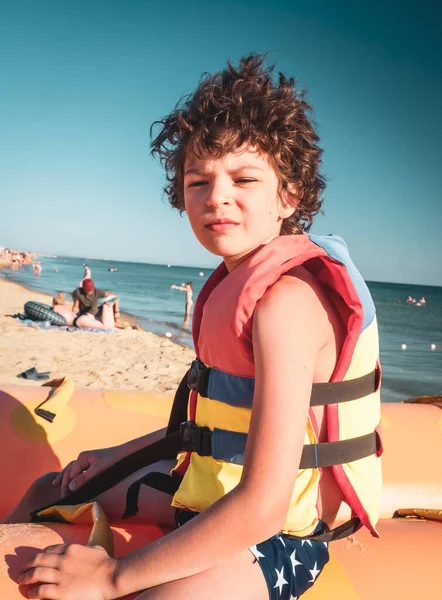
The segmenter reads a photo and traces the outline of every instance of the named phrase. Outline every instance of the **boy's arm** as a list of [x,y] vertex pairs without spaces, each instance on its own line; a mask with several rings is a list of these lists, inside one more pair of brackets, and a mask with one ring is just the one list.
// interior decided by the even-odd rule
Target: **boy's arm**
[[275,534],[283,527],[295,481],[302,450],[315,364],[319,350],[325,345],[331,327],[317,295],[307,283],[291,277],[285,277],[275,284],[258,305],[253,324],[253,342],[256,376],[253,408],[242,479],[235,489],[184,526],[145,548],[121,559],[118,564],[115,580],[117,593],[121,595],[192,575],[210,568]]

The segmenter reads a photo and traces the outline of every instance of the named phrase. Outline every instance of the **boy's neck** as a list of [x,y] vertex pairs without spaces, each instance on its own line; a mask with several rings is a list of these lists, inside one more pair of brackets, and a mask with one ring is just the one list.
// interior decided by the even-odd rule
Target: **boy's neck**
[[252,250],[245,253],[229,257],[223,257],[224,262],[226,267],[229,272],[233,271],[237,267],[260,249],[275,239],[280,236],[274,236],[261,244]]

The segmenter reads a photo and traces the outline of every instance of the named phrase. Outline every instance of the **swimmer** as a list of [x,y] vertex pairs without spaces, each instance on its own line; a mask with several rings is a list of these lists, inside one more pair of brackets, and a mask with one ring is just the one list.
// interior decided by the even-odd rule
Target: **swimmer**
[[193,291],[192,282],[186,282],[184,286],[180,286],[172,285],[170,289],[174,289],[186,292],[185,307],[185,311],[184,322],[189,321],[191,308],[193,304],[192,295],[193,297]]
[[81,288],[85,279],[91,279],[91,270],[87,264],[83,264],[84,272],[83,278],[79,283],[79,287]]

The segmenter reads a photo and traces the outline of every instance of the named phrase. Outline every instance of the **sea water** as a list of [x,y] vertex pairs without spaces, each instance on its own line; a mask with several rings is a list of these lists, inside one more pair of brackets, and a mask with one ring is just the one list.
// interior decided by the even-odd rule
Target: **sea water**
[[[62,291],[68,296],[79,284],[83,276],[83,263],[87,263],[91,269],[94,282],[97,287],[116,293],[119,297],[122,311],[136,316],[143,327],[160,335],[166,335],[176,342],[193,347],[190,326],[184,322],[185,293],[171,289],[171,284],[182,285],[191,280],[194,291],[194,300],[212,270],[202,267],[187,267],[66,257],[46,258],[41,258],[43,270],[40,276],[34,276],[31,265],[23,267],[18,271],[3,270],[2,276],[30,288],[52,294]],[[376,306],[380,337],[380,352],[383,371],[382,400],[387,401],[397,401],[416,396],[442,394],[442,287],[436,287],[372,282],[368,282]],[[409,295],[419,300],[423,295],[426,299],[426,306],[417,306],[403,301]],[[118,270],[111,273],[110,267]]]

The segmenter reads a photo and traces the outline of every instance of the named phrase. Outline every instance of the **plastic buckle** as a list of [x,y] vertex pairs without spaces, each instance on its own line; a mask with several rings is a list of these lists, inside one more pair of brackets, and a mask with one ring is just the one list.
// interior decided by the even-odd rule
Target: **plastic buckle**
[[192,452],[196,451],[195,439],[198,427],[194,422],[190,421],[186,421],[181,423],[180,427],[180,431],[181,445],[183,451]]
[[186,421],[180,424],[180,430],[181,446],[182,450],[189,452],[195,452],[201,456],[211,456],[211,433],[208,427],[198,427],[194,421]]
[[196,359],[192,362],[188,373],[187,382],[188,387],[192,390],[199,392],[201,389],[200,383],[202,375],[207,369],[204,363],[198,359]]

